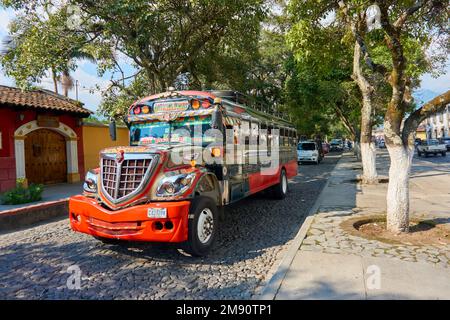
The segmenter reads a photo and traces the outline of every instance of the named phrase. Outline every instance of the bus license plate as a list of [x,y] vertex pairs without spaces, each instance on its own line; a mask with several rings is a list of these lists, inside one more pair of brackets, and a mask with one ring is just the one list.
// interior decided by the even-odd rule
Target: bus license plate
[[163,218],[167,218],[167,208],[149,208],[148,211],[148,218],[157,218],[161,219]]

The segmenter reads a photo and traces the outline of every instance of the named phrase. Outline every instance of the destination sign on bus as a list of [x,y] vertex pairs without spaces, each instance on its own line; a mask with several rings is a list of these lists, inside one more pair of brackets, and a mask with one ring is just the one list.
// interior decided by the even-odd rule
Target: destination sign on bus
[[164,101],[162,102],[156,102],[153,107],[154,113],[162,112],[183,111],[187,110],[189,106],[189,101]]

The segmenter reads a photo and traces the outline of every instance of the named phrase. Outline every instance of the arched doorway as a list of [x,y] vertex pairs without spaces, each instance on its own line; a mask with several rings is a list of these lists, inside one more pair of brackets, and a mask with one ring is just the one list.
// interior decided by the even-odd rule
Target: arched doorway
[[26,182],[31,182],[28,177],[29,175],[26,169],[25,152],[25,141],[27,136],[34,131],[44,130],[48,130],[63,137],[65,145],[64,151],[66,156],[66,178],[62,181],[66,181],[70,183],[80,181],[78,169],[77,135],[74,130],[63,123],[60,122],[58,127],[43,127],[38,125],[36,120],[34,120],[24,124],[17,129],[14,134],[16,169],[16,175],[17,179],[22,179]]
[[28,183],[37,183],[48,184],[66,182],[67,180],[67,166],[66,143],[65,137],[55,131],[48,129],[39,129],[28,133],[25,137],[25,166]]

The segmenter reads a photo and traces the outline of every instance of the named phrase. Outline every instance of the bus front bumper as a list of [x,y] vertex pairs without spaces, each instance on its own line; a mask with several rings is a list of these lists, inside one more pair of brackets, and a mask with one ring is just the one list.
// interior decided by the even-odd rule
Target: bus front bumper
[[[108,210],[101,206],[93,199],[80,195],[70,197],[69,204],[69,216],[71,228],[75,231],[88,234],[96,237],[134,241],[161,242],[185,242],[188,238],[188,214],[190,205],[190,201],[168,202],[160,202],[134,206],[114,211]],[[167,218],[148,218],[148,211],[153,208],[166,208],[167,212]]]

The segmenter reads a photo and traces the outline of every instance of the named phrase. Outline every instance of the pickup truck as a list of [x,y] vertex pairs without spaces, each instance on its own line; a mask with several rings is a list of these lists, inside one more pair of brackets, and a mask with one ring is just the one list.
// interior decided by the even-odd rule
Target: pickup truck
[[447,148],[446,144],[445,143],[441,143],[436,139],[429,139],[431,140],[423,141],[417,146],[417,150],[419,158],[422,154],[426,156],[430,154],[435,154],[433,155],[441,154],[442,156],[446,156]]
[[447,151],[450,151],[450,137],[446,137],[441,139],[440,140],[440,141],[442,144],[446,144],[447,148]]

